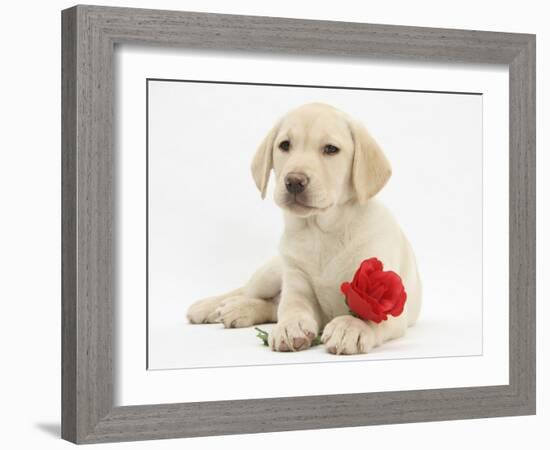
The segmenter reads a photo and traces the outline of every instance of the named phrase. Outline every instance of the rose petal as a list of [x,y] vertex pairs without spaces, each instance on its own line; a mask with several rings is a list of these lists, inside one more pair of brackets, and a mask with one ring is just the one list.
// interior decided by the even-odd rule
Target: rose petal
[[378,309],[378,305],[374,302],[370,302],[363,297],[358,293],[355,290],[351,289],[346,296],[348,305],[351,311],[355,313],[364,320],[371,320],[377,323],[384,319],[383,314]]
[[367,289],[369,282],[368,276],[364,273],[360,273],[356,278],[356,282],[354,283],[354,287],[359,291],[363,291]]
[[366,293],[370,296],[379,301],[383,296],[386,290],[384,286],[385,285],[380,284],[373,289],[371,289]]
[[387,313],[391,311],[392,311],[396,304],[395,302],[389,299],[384,299],[380,301],[380,305],[381,305],[383,311]]
[[342,293],[345,295],[347,295],[351,288],[351,287],[350,283],[346,282],[342,283],[340,288]]
[[376,258],[373,257],[362,262],[359,269],[361,273],[365,273],[369,275],[374,272],[381,271],[383,270],[383,266],[381,262]]
[[393,316],[398,316],[403,312],[405,303],[407,298],[407,294],[406,293],[403,289],[398,298],[398,300],[395,305],[393,309],[388,313],[392,315]]

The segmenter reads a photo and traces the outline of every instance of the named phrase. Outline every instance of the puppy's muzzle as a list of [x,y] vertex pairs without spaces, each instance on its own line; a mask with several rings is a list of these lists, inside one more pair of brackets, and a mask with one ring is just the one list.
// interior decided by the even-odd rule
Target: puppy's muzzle
[[302,193],[305,189],[309,181],[309,179],[305,174],[301,173],[290,173],[285,176],[284,180],[286,189],[289,193],[293,194],[297,194]]

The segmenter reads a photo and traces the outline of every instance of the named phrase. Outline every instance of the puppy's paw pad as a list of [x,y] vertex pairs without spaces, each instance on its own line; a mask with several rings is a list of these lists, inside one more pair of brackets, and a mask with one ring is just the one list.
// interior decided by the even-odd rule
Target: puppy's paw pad
[[376,337],[374,331],[368,324],[361,320],[352,316],[339,316],[334,319],[326,326],[320,341],[325,345],[328,352],[332,354],[343,355],[348,355],[368,353],[374,346]]
[[285,352],[291,351],[290,350],[286,343],[282,342],[282,344],[281,342],[278,348],[278,351]]
[[297,337],[293,338],[293,347],[294,349],[299,350],[303,348],[307,345],[308,339],[306,338],[300,337]]
[[285,320],[276,324],[269,335],[269,345],[272,350],[284,352],[289,351],[301,351],[309,348],[318,331],[318,325],[315,320],[308,318]]

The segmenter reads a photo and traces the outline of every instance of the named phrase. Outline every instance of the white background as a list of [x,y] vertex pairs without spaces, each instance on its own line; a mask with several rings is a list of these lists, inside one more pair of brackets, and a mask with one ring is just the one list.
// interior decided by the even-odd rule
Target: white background
[[[119,264],[116,303],[115,403],[121,405],[366,392],[507,384],[508,353],[507,284],[507,246],[508,200],[502,193],[508,191],[507,158],[501,157],[508,147],[508,88],[506,72],[497,67],[367,61],[335,61],[331,59],[272,58],[264,55],[243,56],[179,51],[159,52],[149,48],[124,46],[116,51],[116,115],[118,163],[117,258]],[[152,202],[153,259],[152,306],[153,367],[206,366],[222,363],[226,367],[144,371],[145,348],[135,342],[145,342],[145,197],[137,194],[145,191],[145,116],[144,79],[150,77],[203,79],[222,73],[225,80],[253,79],[273,83],[304,83],[357,86],[363,84],[385,88],[429,89],[441,91],[483,92],[484,251],[487,256],[483,261],[483,356],[455,356],[460,351],[479,355],[479,283],[479,257],[467,247],[479,253],[479,215],[480,111],[464,111],[468,98],[450,100],[418,94],[398,95],[391,101],[387,93],[325,92],[324,97],[367,123],[393,161],[395,178],[380,195],[395,210],[413,242],[421,247],[420,262],[425,280],[424,312],[419,323],[404,337],[365,355],[339,357],[327,354],[322,347],[294,354],[270,352],[261,346],[249,329],[225,331],[218,326],[186,326],[181,308],[187,294],[213,288],[212,275],[220,273],[218,290],[227,289],[248,270],[245,261],[272,256],[273,229],[264,222],[271,214],[278,223],[280,214],[270,201],[261,202],[249,180],[246,146],[253,149],[274,120],[288,108],[287,94],[279,93],[274,100],[265,97],[265,88],[214,101],[212,95],[197,96],[204,102],[221,103],[220,108],[243,102],[244,97],[255,95],[250,104],[267,104],[249,117],[239,108],[243,124],[226,119],[226,126],[247,130],[233,133],[236,157],[231,158],[229,144],[210,135],[230,136],[228,132],[209,133],[206,141],[193,133],[174,133],[170,128],[184,129],[201,115],[200,109],[185,119],[175,110],[162,117],[152,114],[153,148],[163,141],[168,152],[198,165],[190,171],[200,172],[208,164],[209,179],[230,177],[224,166],[242,170],[239,184],[228,178],[222,194],[214,188],[201,194],[202,202],[189,208],[210,216],[194,226],[202,231],[190,241],[179,242],[189,231],[194,219],[179,211],[180,195],[193,189],[185,179],[190,175],[178,164],[169,165],[152,150],[152,183],[170,187],[168,193],[153,189]],[[218,195],[231,195],[236,186],[233,196],[241,207],[260,215],[247,239],[258,239],[266,254],[238,250],[238,262],[228,250],[229,231],[219,236],[215,207],[220,203]],[[218,174],[210,156],[218,146],[225,148],[225,161]],[[193,95],[178,99],[176,91],[164,93],[177,104],[191,105]],[[444,229],[453,229],[453,239],[462,240],[462,250],[446,242]],[[225,220],[249,229],[250,223],[231,216]],[[280,378],[294,378],[307,379],[307,383],[278,383]],[[444,118],[435,124],[429,108],[435,108]],[[232,269],[210,267],[226,258]],[[393,105],[391,120],[379,99]],[[219,127],[218,112],[209,112],[210,122]],[[302,92],[302,102],[315,91]],[[182,284],[190,271],[193,282]],[[218,207],[218,214],[227,215],[229,210]],[[431,164],[414,161],[424,156]],[[404,192],[415,200],[403,201]],[[419,212],[424,204],[433,210]],[[261,125],[261,116],[271,124]],[[230,208],[229,196],[223,206]],[[212,146],[207,155],[203,146]]]
[[[309,395],[507,384],[508,378],[507,287],[500,281],[507,278],[507,199],[501,192],[508,192],[507,159],[501,156],[508,147],[508,89],[506,73],[500,68],[383,62],[336,62],[332,60],[272,59],[264,55],[242,56],[219,54],[198,55],[194,53],[122,47],[116,53],[118,163],[117,258],[119,262],[116,304],[115,403],[120,405]],[[324,99],[338,104],[370,125],[391,159],[417,169],[414,178],[398,163],[393,170],[402,176],[380,194],[399,213],[412,241],[421,246],[420,263],[429,282],[425,284],[425,316],[405,337],[366,355],[338,357],[325,353],[322,347],[294,354],[268,352],[247,329],[223,331],[218,324],[211,327],[186,326],[180,306],[188,293],[212,288],[209,283],[213,273],[224,273],[217,282],[229,286],[248,269],[243,263],[259,255],[240,250],[238,262],[227,249],[228,232],[219,237],[215,212],[197,226],[202,232],[190,241],[180,243],[174,233],[189,234],[193,219],[175,207],[183,201],[177,195],[192,189],[185,180],[189,175],[177,163],[169,166],[152,150],[152,185],[169,186],[181,178],[181,185],[172,187],[175,197],[153,188],[152,203],[153,258],[152,301],[153,366],[236,364],[240,367],[144,371],[145,349],[135,342],[145,342],[145,301],[145,198],[135,193],[145,192],[145,114],[144,81],[146,77],[206,79],[214,73],[222,74],[225,80],[253,79],[269,82],[357,85],[364,83],[382,88],[432,89],[442,91],[483,92],[484,236],[484,323],[483,356],[437,357],[462,351],[479,355],[479,288],[479,272],[464,270],[464,266],[476,266],[477,254],[445,244],[444,234],[438,227],[453,229],[453,212],[468,216],[454,219],[464,228],[462,246],[479,250],[479,217],[469,211],[479,211],[479,166],[471,167],[474,161],[481,162],[479,109],[464,118],[467,98],[456,99],[444,110],[438,105],[438,113],[448,118],[432,127],[429,111],[445,98],[401,95],[390,101],[386,94],[367,93],[359,102],[360,93],[324,92]],[[260,233],[274,234],[263,220],[271,215],[279,222],[279,213],[269,201],[263,203],[249,186],[245,146],[254,148],[276,117],[288,108],[288,98],[281,92],[275,98],[256,97],[250,104],[267,104],[249,118],[243,110],[240,114],[247,131],[233,133],[233,141],[251,140],[236,152],[244,159],[228,158],[223,166],[242,170],[240,191],[232,195],[247,210],[263,209],[255,223],[257,236],[251,233],[246,238],[262,241]],[[151,117],[153,148],[163,141],[171,154],[187,153],[189,148],[198,149],[184,159],[199,166],[190,170],[199,172],[209,164],[209,179],[230,177],[230,171],[215,172],[214,160],[208,158],[220,145],[230,154],[229,144],[223,139],[216,141],[209,129],[207,142],[191,133],[175,134],[169,126],[185,129],[187,124],[202,117],[199,107],[192,118],[181,118],[181,112]],[[444,180],[443,194],[433,195],[430,184],[419,181],[423,176],[440,185],[439,172],[457,171],[454,185]],[[215,187],[201,196],[202,202],[189,209],[204,212],[220,204]],[[420,214],[413,201],[403,202],[404,190],[438,209]],[[216,101],[209,95],[198,96],[204,103],[241,104],[247,90],[240,89],[241,95]],[[413,156],[443,152],[419,170]],[[460,292],[470,299],[456,298],[449,286],[457,286],[452,274],[462,275]],[[393,106],[391,125],[380,104],[380,97]],[[224,261],[238,270],[212,268],[212,259]],[[190,270],[184,259],[192,257],[192,283],[181,284]],[[165,94],[179,103],[190,104],[193,96],[179,99],[174,91]],[[307,379],[307,383],[279,383],[280,378],[294,378]],[[210,121],[220,127],[216,112],[209,112]],[[456,132],[454,121],[469,129]],[[241,129],[242,125],[227,121],[227,126]],[[439,205],[444,200],[451,204],[449,210]],[[310,363],[318,361],[332,362],[321,366]],[[262,259],[273,255],[268,247]],[[209,153],[201,149],[206,145],[213,146]],[[166,240],[170,250],[158,245]],[[395,128],[409,138],[401,139]],[[430,239],[443,241],[435,247]],[[158,321],[169,315],[170,323]],[[264,115],[269,125],[259,123]],[[265,96],[265,88],[254,94]],[[225,222],[239,220],[230,215]],[[158,267],[166,259],[174,262]],[[269,239],[256,245],[268,246]],[[230,186],[222,194],[232,194]],[[158,347],[168,347],[159,355]],[[240,227],[251,227],[246,220]],[[313,95],[310,89],[301,96]]]
[[[294,396],[504,384],[508,382],[507,288],[501,281],[507,278],[507,199],[500,193],[508,191],[507,160],[501,156],[507,146],[507,77],[500,68],[381,62],[342,62],[278,58],[276,62],[265,56],[189,55],[185,52],[164,52],[132,47],[117,50],[117,118],[118,181],[117,256],[119,267],[116,325],[115,400],[118,405]],[[153,263],[152,296],[168,297],[171,323],[159,323],[159,300],[151,301],[155,365],[160,367],[158,347],[167,346],[164,361],[206,366],[222,362],[225,366],[237,362],[241,367],[183,370],[144,371],[145,349],[135,342],[144,342],[145,198],[137,193],[145,191],[144,107],[143,83],[146,76],[202,79],[221,72],[226,80],[253,79],[270,82],[302,82],[305,76],[311,84],[365,84],[386,88],[431,89],[443,91],[483,92],[484,234],[484,311],[483,356],[433,358],[446,354],[457,355],[457,339],[463,339],[459,350],[479,353],[479,303],[474,297],[479,273],[465,271],[462,266],[475,265],[476,254],[447,246],[443,229],[453,226],[453,211],[468,217],[455,219],[460,227],[472,222],[465,236],[455,233],[479,252],[479,215],[477,227],[468,202],[479,205],[479,168],[468,167],[471,161],[480,161],[479,141],[480,127],[479,112],[460,113],[468,99],[463,97],[437,112],[449,121],[434,125],[442,129],[434,132],[428,106],[435,107],[443,98],[398,94],[399,103],[371,92],[356,102],[359,93],[326,97],[368,123],[392,159],[417,169],[416,156],[445,152],[422,166],[414,180],[399,163],[393,169],[404,176],[381,194],[402,215],[404,228],[412,231],[410,238],[424,249],[420,258],[428,279],[425,301],[428,312],[404,339],[397,340],[368,355],[337,357],[325,353],[321,346],[307,352],[284,354],[266,351],[247,329],[223,331],[218,327],[186,327],[178,304],[187,293],[168,289],[185,277],[175,269],[190,252],[194,266],[201,265],[192,275],[194,290],[207,283],[213,254],[219,259],[230,256],[227,264],[238,265],[220,243],[204,252],[199,241],[213,239],[206,233],[183,245],[179,253],[165,250],[159,259],[175,259],[163,268]],[[159,234],[167,233],[170,247],[178,247],[170,229],[185,234],[193,218],[177,223],[178,198],[158,200],[166,194],[157,193],[152,196],[153,239],[158,245]],[[272,103],[283,111],[289,106],[282,92],[275,103],[258,98],[251,103],[268,103],[268,108],[247,118],[244,112],[240,113],[250,130],[233,135],[235,140],[249,136],[252,148],[265,132],[275,119]],[[277,210],[247,187],[248,169],[234,157],[223,165],[243,170],[243,194],[233,196],[252,209],[262,207],[278,218]],[[202,148],[206,142],[193,142],[193,134],[177,135],[165,128],[152,140],[154,145],[171,133],[167,150],[177,154],[182,147]],[[164,186],[186,175],[182,168],[160,169],[161,160],[153,149],[151,165],[161,170],[160,178],[152,170],[152,184],[161,179]],[[193,117],[178,122],[182,113],[152,118],[152,127],[184,127],[202,113],[198,109]],[[402,201],[403,190],[437,205],[437,210],[415,215],[414,205]],[[438,171],[458,171],[454,185],[445,181],[438,195],[429,191],[430,183],[422,183],[418,178],[430,178],[438,184]],[[401,140],[389,122],[377,96],[394,105],[391,120],[409,140]],[[216,190],[212,189],[213,199],[203,194],[200,212],[209,204],[219,204]],[[209,137],[208,145],[229,147],[226,141]],[[197,150],[196,161],[201,167],[211,160]],[[305,383],[279,383],[279,379],[297,378],[309,380]],[[177,100],[175,91],[167,96],[190,107],[192,97]],[[229,273],[218,282],[233,283],[238,274]],[[170,218],[168,226],[158,228],[158,216]],[[472,296],[468,300],[454,298],[450,290]],[[299,362],[331,361],[322,365],[295,365]],[[209,94],[201,98],[227,105],[236,99],[213,101]],[[176,194],[191,189],[185,184],[173,188]],[[208,178],[227,177],[232,173],[223,171]],[[462,274],[465,281],[456,282],[451,273]],[[469,129],[456,132],[454,121]],[[448,210],[439,205],[443,199],[452,205]],[[429,227],[434,227],[427,237],[422,233]],[[429,239],[443,241],[434,247]],[[203,250],[204,260],[194,255]],[[258,124],[263,116],[269,125]],[[355,359],[375,361],[349,363]],[[153,254],[158,254],[159,246],[153,246]],[[168,206],[159,210],[160,201]],[[185,336],[181,330],[195,334]],[[377,113],[368,110],[369,103]]]
[[[1,227],[3,323],[1,329],[3,343],[2,394],[3,444],[14,449],[35,445],[44,448],[70,447],[57,438],[60,409],[59,369],[60,365],[60,132],[60,30],[59,9],[70,6],[69,1],[19,3],[12,3],[4,9],[5,22],[2,31],[3,70],[1,74],[3,91],[2,126],[2,176],[0,180],[4,212]],[[544,148],[546,140],[543,124],[547,122],[548,80],[546,42],[549,36],[542,3],[533,1],[519,3],[465,1],[453,4],[430,1],[390,1],[359,6],[356,1],[316,4],[314,9],[296,2],[284,1],[261,3],[249,1],[231,2],[199,0],[194,1],[118,2],[102,2],[109,4],[203,11],[326,19],[538,33],[538,112],[538,149]],[[538,381],[539,416],[533,417],[503,418],[441,423],[412,424],[350,429],[305,431],[262,435],[238,436],[172,441],[121,444],[118,448],[209,448],[216,444],[231,448],[276,448],[287,445],[310,445],[320,448],[331,448],[344,442],[366,442],[370,446],[388,446],[388,437],[391,432],[391,447],[461,449],[467,445],[515,448],[530,440],[547,438],[543,424],[548,421],[549,393],[541,379],[548,362],[548,332],[541,327],[548,309],[539,301],[538,310]],[[539,238],[539,299],[543,298],[542,277],[548,274],[541,257],[548,243],[540,233]],[[547,212],[542,210],[543,179],[539,176],[538,219],[540,231]],[[540,151],[536,171],[542,176],[546,162]]]
[[[363,360],[466,355],[481,355],[482,348],[482,96],[451,94],[209,84],[149,81],[149,369],[258,364],[281,364],[299,361],[320,361],[351,360],[328,354],[322,346],[294,354],[280,354],[261,347],[253,329],[232,330],[220,335],[221,324],[204,327],[187,324],[184,313],[194,300],[226,292],[241,286],[254,271],[276,254],[278,241],[282,232],[281,211],[273,202],[271,191],[263,203],[250,175],[250,162],[259,143],[277,119],[290,109],[302,104],[318,101],[334,105],[367,125],[392,163],[393,175],[385,189],[377,196],[393,213],[413,245],[423,281],[423,310],[419,322],[403,338],[356,358]],[[507,234],[503,233],[499,248],[507,246]],[[132,144],[130,153],[143,156]],[[508,213],[504,209],[500,224],[504,223]]]

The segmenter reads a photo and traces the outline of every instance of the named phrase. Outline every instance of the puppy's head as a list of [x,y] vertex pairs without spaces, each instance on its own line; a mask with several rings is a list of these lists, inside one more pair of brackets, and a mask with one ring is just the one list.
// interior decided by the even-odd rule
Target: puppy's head
[[324,212],[336,205],[346,202],[354,198],[363,203],[378,192],[386,183],[391,174],[391,166],[378,145],[363,126],[332,106],[318,103],[304,105],[288,113],[277,123],[260,144],[252,163],[252,173],[255,182],[264,199],[271,170],[273,169],[276,177],[275,201],[282,208],[292,213],[303,217]]

